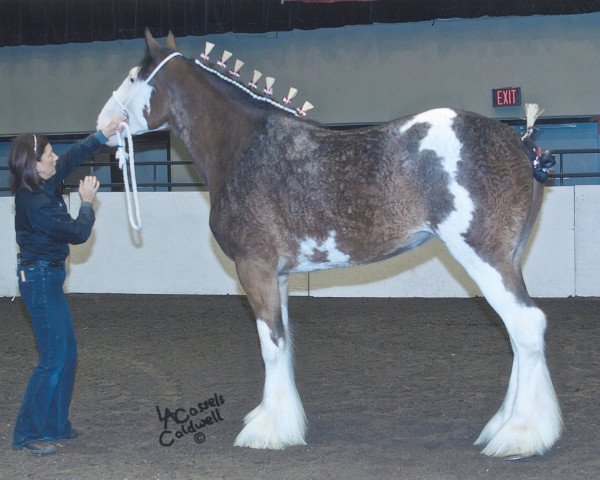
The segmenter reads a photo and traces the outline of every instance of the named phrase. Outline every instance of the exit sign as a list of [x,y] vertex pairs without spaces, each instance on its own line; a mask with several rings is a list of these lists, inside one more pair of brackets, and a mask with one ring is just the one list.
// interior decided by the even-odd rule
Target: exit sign
[[493,89],[492,91],[493,107],[517,106],[521,105],[521,87],[507,87],[503,88]]

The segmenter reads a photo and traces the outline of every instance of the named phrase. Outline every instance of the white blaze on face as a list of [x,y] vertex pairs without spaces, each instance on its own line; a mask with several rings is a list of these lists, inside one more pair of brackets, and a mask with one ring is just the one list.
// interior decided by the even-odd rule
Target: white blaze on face
[[[119,102],[125,105],[129,118],[128,123],[133,135],[150,131],[144,114],[150,112],[150,99],[153,88],[144,81],[138,79],[139,66],[131,69],[126,78],[111,97],[110,97],[98,116],[97,125],[97,129],[101,129],[106,125],[115,117],[121,114],[123,109]],[[109,141],[109,145],[116,145],[116,138],[112,137]]]
[[319,242],[312,238],[307,238],[299,243],[300,252],[297,259],[298,264],[293,271],[298,272],[344,267],[350,265],[350,256],[338,249],[335,238],[337,233],[333,230],[328,233],[329,235],[325,241]]

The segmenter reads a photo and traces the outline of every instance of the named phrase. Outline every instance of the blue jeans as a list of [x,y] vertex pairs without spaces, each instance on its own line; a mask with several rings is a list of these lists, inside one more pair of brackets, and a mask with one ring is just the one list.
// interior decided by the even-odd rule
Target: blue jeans
[[17,269],[20,292],[30,314],[39,354],[39,361],[32,374],[27,387],[15,425],[13,440],[13,448],[18,449],[36,440],[48,440],[61,438],[70,435],[72,429],[68,416],[72,394],[77,356],[77,349],[71,314],[63,290],[66,273],[64,265],[56,266],[46,261],[39,260],[30,264],[20,264]]

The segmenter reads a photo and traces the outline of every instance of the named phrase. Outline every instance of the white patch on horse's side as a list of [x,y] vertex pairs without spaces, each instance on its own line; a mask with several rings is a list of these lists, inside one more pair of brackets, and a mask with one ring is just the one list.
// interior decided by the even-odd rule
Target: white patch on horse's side
[[[301,272],[342,267],[350,266],[350,255],[339,250],[335,239],[336,235],[336,231],[332,230],[327,233],[329,235],[325,241],[319,243],[314,238],[306,238],[299,243],[299,248],[300,252],[297,259],[298,264],[292,272]],[[317,253],[326,253],[328,258],[324,261],[315,261],[314,258]]]
[[257,325],[265,369],[265,381],[262,402],[244,418],[245,426],[236,438],[234,445],[254,448],[273,449],[282,449],[290,445],[305,445],[306,417],[294,380],[291,341],[288,334],[285,339],[281,338],[276,346],[271,337],[272,331],[265,322],[258,318]]
[[461,150],[461,144],[452,127],[457,113],[453,110],[446,108],[441,108],[427,111],[417,115],[401,127],[400,132],[404,133],[414,125],[424,123],[430,125],[426,136],[422,140],[420,144],[420,150],[431,150],[441,159],[441,163],[449,178],[448,188],[454,199],[454,210],[439,227],[440,230],[444,229],[449,233],[460,236],[468,230],[473,215],[474,205],[467,190],[457,183],[456,176]]

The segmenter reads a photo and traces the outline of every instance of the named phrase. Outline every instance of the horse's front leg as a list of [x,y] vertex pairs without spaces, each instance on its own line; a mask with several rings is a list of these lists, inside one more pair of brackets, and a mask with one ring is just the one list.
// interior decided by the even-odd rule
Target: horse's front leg
[[291,445],[305,444],[306,419],[303,407],[295,385],[293,369],[293,356],[291,338],[287,317],[287,275],[278,277],[275,267],[259,260],[236,259],[236,267],[238,275],[255,315],[265,369],[265,381],[262,402],[244,418],[245,426],[236,438],[234,445],[256,448],[282,449]]

